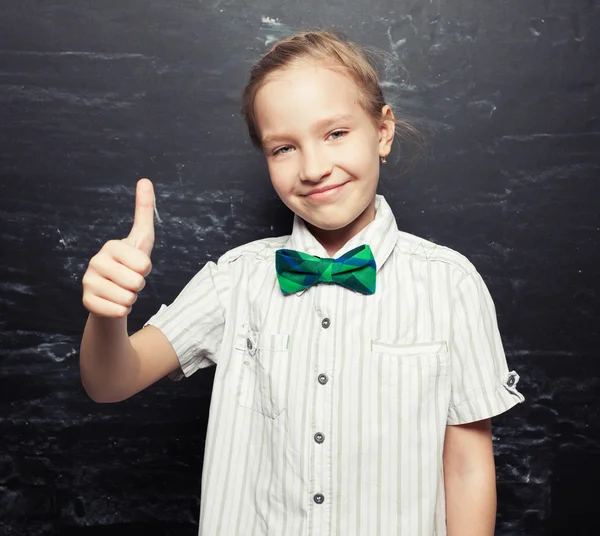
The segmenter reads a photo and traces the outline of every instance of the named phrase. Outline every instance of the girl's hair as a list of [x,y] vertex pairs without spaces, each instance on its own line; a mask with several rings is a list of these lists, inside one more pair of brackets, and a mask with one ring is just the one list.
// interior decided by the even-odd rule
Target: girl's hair
[[[276,42],[266,54],[252,68],[249,81],[243,92],[241,112],[246,122],[252,143],[257,149],[263,149],[256,123],[254,108],[255,95],[272,73],[290,66],[301,60],[309,59],[326,62],[334,68],[340,68],[353,79],[359,88],[361,105],[376,126],[386,119],[382,115],[382,108],[386,104],[380,84],[375,61],[365,48],[346,39],[343,35],[325,30],[316,30],[297,33]],[[423,138],[419,131],[408,121],[395,118],[396,130],[400,138],[416,146],[419,154],[423,146]],[[414,164],[419,155],[414,154],[412,160]]]

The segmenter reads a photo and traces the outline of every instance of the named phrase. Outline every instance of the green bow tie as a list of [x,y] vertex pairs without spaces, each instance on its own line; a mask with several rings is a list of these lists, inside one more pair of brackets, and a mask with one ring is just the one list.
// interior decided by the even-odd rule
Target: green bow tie
[[348,252],[336,259],[318,257],[297,251],[286,249],[280,249],[276,251],[276,270],[281,290],[284,295],[295,293],[318,283],[334,283],[364,294],[374,294],[376,286],[376,264],[371,250],[368,245],[362,245]]

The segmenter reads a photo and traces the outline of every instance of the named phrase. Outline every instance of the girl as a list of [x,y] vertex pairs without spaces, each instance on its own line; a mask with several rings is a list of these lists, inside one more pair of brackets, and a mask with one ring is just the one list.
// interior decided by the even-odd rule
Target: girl
[[380,159],[385,164],[397,127],[404,133],[407,128],[384,101],[375,70],[360,47],[324,31],[296,34],[279,42],[255,65],[243,97],[243,111],[252,141],[265,155],[273,188],[295,215],[292,235],[255,241],[226,253],[217,263],[208,262],[169,307],[163,306],[138,333],[128,337],[126,319],[150,269],[150,255],[154,241],[152,184],[146,179],[138,182],[134,225],[127,239],[108,242],[91,261],[83,280],[83,303],[90,312],[81,347],[81,379],[90,397],[99,403],[124,400],[166,375],[175,380],[217,363],[211,404],[203,472],[200,534],[207,535],[480,536],[493,535],[496,497],[490,419],[524,399],[516,389],[518,375],[508,371],[490,295],[475,268],[461,254],[400,231],[388,204],[377,192]]

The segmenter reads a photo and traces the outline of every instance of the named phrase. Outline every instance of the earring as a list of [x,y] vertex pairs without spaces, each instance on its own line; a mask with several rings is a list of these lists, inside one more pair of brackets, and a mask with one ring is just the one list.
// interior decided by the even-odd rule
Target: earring
[[386,164],[387,160],[386,159],[387,154],[386,156],[382,156],[381,158],[381,162],[382,164]]

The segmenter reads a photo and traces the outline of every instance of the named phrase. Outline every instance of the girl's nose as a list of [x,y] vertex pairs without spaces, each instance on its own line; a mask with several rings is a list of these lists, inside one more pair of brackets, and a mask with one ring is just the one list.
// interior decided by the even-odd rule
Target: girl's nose
[[332,164],[323,151],[316,149],[311,149],[309,150],[305,150],[303,154],[302,167],[300,177],[301,181],[312,182],[318,182],[332,173]]

